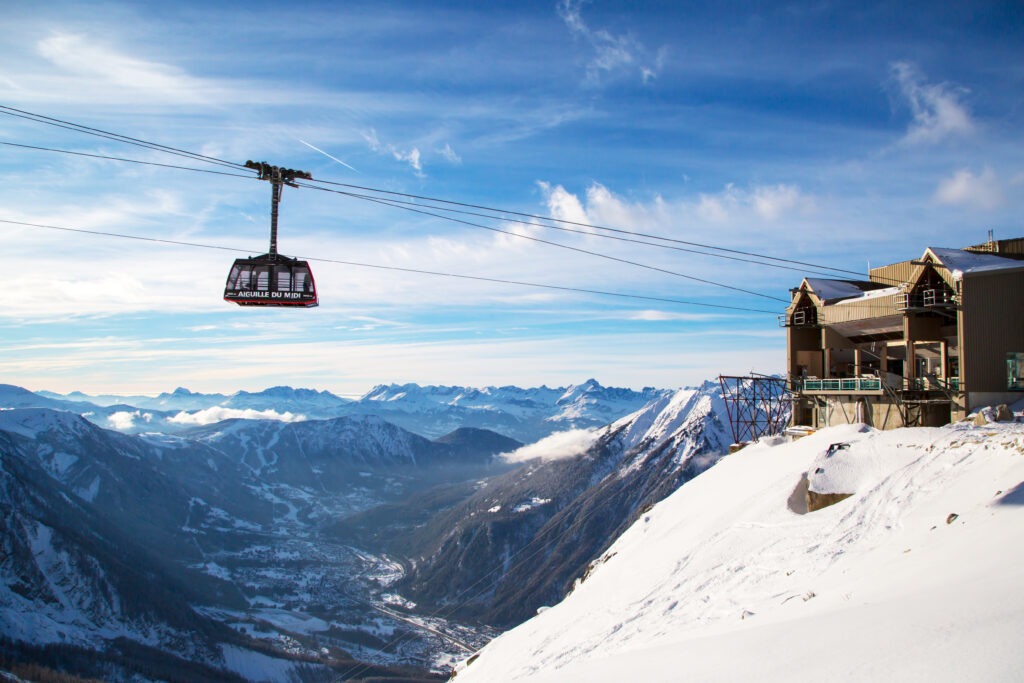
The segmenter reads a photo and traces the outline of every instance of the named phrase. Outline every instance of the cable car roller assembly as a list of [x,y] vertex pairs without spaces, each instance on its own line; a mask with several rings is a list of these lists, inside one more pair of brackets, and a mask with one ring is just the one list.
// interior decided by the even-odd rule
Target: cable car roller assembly
[[269,253],[254,257],[236,259],[228,275],[224,293],[225,301],[245,306],[312,307],[319,305],[313,275],[307,262],[279,254],[277,250],[278,209],[284,184],[297,187],[296,179],[313,180],[309,172],[274,166],[264,162],[246,161],[245,167],[258,171],[259,179],[270,181],[272,191]]

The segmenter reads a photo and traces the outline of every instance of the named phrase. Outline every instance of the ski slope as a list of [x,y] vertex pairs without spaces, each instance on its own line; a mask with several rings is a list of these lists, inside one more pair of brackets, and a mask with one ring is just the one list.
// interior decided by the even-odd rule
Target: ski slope
[[[792,443],[769,439],[729,456],[663,501],[631,527],[564,601],[488,644],[471,663],[457,669],[457,683],[512,681],[848,681],[1011,681],[1024,676],[1024,431],[1021,422],[976,426],[969,424],[879,432],[863,426],[833,427]],[[806,471],[815,490],[855,494],[832,506],[806,515],[793,511],[794,491]],[[830,443],[851,444],[826,458]]]

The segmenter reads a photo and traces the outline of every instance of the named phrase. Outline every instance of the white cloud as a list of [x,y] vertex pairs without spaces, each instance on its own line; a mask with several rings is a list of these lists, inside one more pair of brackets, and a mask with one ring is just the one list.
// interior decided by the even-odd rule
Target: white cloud
[[935,143],[952,136],[969,134],[974,131],[975,126],[962,98],[968,91],[964,88],[946,83],[928,84],[915,66],[906,62],[897,62],[891,65],[892,76],[899,88],[900,94],[910,109],[914,118],[903,141],[912,144]]
[[587,214],[577,196],[569,192],[562,185],[551,186],[548,182],[538,181],[538,185],[544,195],[549,215],[559,220],[569,221],[579,223],[589,223]]
[[724,223],[728,221],[732,210],[737,204],[734,187],[730,183],[722,192],[714,195],[700,193],[696,211],[697,215],[704,220],[713,223]]
[[536,459],[553,460],[576,457],[586,452],[598,439],[600,432],[596,430],[578,429],[555,433],[533,444],[527,445],[510,453],[502,454],[502,458],[509,462],[523,462]]
[[423,171],[421,158],[421,154],[418,148],[414,147],[410,150],[402,150],[390,143],[382,143],[374,129],[361,132],[362,136],[371,150],[378,153],[390,155],[396,160],[408,163],[417,177],[423,177]]
[[990,168],[986,167],[979,176],[966,169],[961,169],[952,176],[941,181],[934,195],[934,199],[941,204],[969,206],[986,210],[992,210],[1004,204],[1005,198],[1001,185],[994,171]]
[[108,421],[114,429],[124,431],[132,428],[136,419],[141,419],[149,423],[153,417],[151,413],[144,413],[137,410],[132,412],[126,411],[122,411],[114,413],[108,416]]
[[[36,44],[37,53],[63,72],[91,81],[99,87],[109,86],[127,91],[145,91],[146,96],[162,101],[197,103],[207,101],[216,89],[212,83],[192,77],[177,67],[137,58],[123,53],[95,41],[85,34],[56,33]],[[91,93],[96,94],[97,88],[89,87]]]
[[391,153],[396,160],[407,162],[417,175],[422,175],[422,170],[421,157],[419,149],[414,147],[409,151],[400,151],[392,148]]
[[372,151],[376,152],[380,151],[382,147],[375,129],[371,129],[366,131],[361,132],[361,135],[364,139]]
[[183,411],[167,420],[173,423],[187,425],[206,425],[229,419],[270,420],[276,420],[284,422],[298,422],[307,419],[302,415],[296,415],[290,412],[279,413],[272,409],[259,411],[252,409],[237,409],[222,407],[213,407],[191,413]]
[[448,142],[437,152],[448,161],[454,164],[462,164],[462,159],[454,150]]
[[690,216],[705,223],[717,225],[738,221],[775,222],[782,218],[797,215],[810,215],[816,211],[816,202],[813,196],[807,195],[796,185],[782,183],[771,185],[756,185],[748,189],[741,189],[730,183],[717,193],[700,193],[695,200],[681,199],[670,204],[658,196],[645,203],[627,201],[599,183],[593,183],[585,193],[585,202],[561,186],[538,181],[538,185],[544,194],[549,214],[554,218],[588,224],[610,225],[623,228],[649,230],[655,227],[670,229],[675,226],[693,222],[688,220]]
[[638,311],[628,314],[627,319],[631,320],[651,322],[703,321],[721,318],[720,314],[704,314],[684,313],[650,309],[648,310]]
[[580,38],[589,43],[593,51],[593,56],[586,68],[586,82],[591,85],[598,85],[605,74],[637,71],[643,83],[647,84],[655,78],[665,58],[665,51],[660,49],[654,64],[642,63],[647,54],[644,46],[630,34],[617,35],[602,29],[591,29],[582,18],[581,9],[586,0],[560,0],[557,5],[557,12],[574,37]]
[[810,200],[802,195],[798,187],[791,185],[780,184],[772,186],[756,186],[751,194],[751,201],[758,215],[770,221],[774,221],[782,215],[791,211],[811,208]]

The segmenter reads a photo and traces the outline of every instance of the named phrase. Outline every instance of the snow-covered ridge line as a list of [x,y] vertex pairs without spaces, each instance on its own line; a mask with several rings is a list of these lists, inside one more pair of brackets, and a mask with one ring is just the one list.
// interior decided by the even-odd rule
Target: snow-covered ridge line
[[427,438],[437,438],[462,427],[486,428],[527,444],[561,430],[602,427],[672,392],[648,387],[638,392],[630,389],[605,387],[592,378],[581,384],[554,388],[485,387],[480,389],[461,386],[379,385],[358,400],[344,399],[325,391],[278,386],[256,393],[240,391],[230,395],[195,393],[183,388],[154,397],[89,396],[78,392],[64,396],[47,392],[32,393],[17,387],[0,385],[0,407],[46,407],[77,412],[99,425],[130,433],[150,432],[179,433],[187,429],[233,418],[277,420],[287,422],[329,419],[363,414],[376,415]]

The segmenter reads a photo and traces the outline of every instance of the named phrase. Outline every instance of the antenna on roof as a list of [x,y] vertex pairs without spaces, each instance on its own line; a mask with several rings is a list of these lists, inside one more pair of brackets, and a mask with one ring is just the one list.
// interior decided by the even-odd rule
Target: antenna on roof
[[988,242],[990,243],[994,242],[994,230],[989,228],[988,233]]

